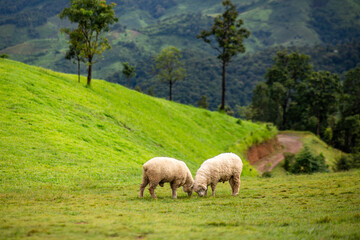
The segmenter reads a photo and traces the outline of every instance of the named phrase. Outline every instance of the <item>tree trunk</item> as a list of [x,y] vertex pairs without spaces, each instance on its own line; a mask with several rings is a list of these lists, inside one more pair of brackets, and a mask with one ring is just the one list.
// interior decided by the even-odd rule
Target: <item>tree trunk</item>
[[285,128],[286,123],[287,125],[287,109],[290,99],[290,91],[289,89],[286,97],[284,101],[284,103],[282,107],[283,107],[282,123],[281,130],[284,130]]
[[78,58],[78,81],[80,84],[80,61]]
[[169,83],[169,100],[172,101],[172,87],[173,83],[171,80]]
[[320,124],[322,121],[321,116],[320,118],[320,113],[318,110],[317,115],[317,119],[318,119],[316,131],[316,135],[319,136],[320,136]]
[[87,80],[87,84],[89,87],[91,83],[92,73],[92,63],[89,59],[88,73]]
[[222,63],[222,96],[220,110],[224,110],[225,108],[225,100],[226,84],[226,63],[224,60]]

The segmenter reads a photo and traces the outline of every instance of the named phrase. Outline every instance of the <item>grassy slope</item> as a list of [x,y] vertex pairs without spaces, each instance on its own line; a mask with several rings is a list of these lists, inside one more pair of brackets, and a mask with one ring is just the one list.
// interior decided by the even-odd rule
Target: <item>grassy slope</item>
[[[141,165],[150,158],[157,156],[169,156],[184,160],[194,173],[203,161],[222,152],[232,151],[242,155],[247,146],[271,137],[276,134],[276,130],[268,131],[265,125],[259,125],[244,121],[238,125],[236,119],[216,112],[211,112],[155,98],[132,91],[118,85],[99,80],[94,80],[90,89],[77,82],[77,76],[58,73],[12,61],[0,59],[0,107],[2,113],[0,119],[0,156],[2,187],[15,187],[24,180],[28,186],[47,184],[87,184],[99,180],[116,185],[140,181],[142,172]],[[251,174],[249,165],[245,170],[244,175]]]
[[0,213],[0,239],[103,239],[108,238],[131,239],[328,239],[358,239],[360,235],[358,227],[360,220],[360,171],[343,173],[317,174],[310,176],[284,176],[267,179],[244,176],[239,197],[231,197],[229,184],[219,184],[216,198],[189,198],[179,189],[179,199],[172,201],[168,184],[157,190],[158,200],[152,200],[147,192],[144,199],[137,198],[141,174],[141,164],[149,158],[158,155],[172,156],[185,160],[193,172],[205,158],[229,149],[238,151],[245,146],[244,142],[250,144],[270,135],[263,126],[244,122],[241,126],[235,123],[235,119],[227,116],[146,96],[119,86],[96,80],[90,89],[76,82],[76,76],[58,73],[7,60],[0,59]]

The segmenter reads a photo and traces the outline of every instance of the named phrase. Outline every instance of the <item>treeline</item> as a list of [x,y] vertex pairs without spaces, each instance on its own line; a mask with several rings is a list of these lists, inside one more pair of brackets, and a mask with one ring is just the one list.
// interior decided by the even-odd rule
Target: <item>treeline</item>
[[339,74],[326,71],[316,71],[311,64],[311,56],[298,52],[289,52],[286,50],[278,51],[273,61],[272,67],[268,69],[265,75],[265,82],[259,82],[254,90],[251,104],[247,110],[247,118],[257,121],[270,122],[282,130],[292,129],[297,130],[306,130],[311,131],[319,136],[328,143],[337,148],[349,153],[360,153],[360,65],[350,70],[344,74],[344,81]]
[[[188,76],[185,80],[176,84],[174,90],[174,100],[183,103],[198,106],[198,101],[205,95],[210,110],[215,110],[218,108],[221,91],[219,85],[221,78],[221,69],[216,58],[208,53],[189,46],[190,47],[182,50],[183,59]],[[252,99],[253,91],[257,83],[264,81],[264,77],[268,69],[272,66],[274,57],[278,51],[286,49],[282,47],[276,47],[252,54],[248,54],[237,58],[229,64],[227,71],[227,89],[228,89],[226,101],[236,116],[239,116],[238,110],[240,106],[246,106],[250,104]],[[323,46],[292,48],[288,48],[289,51],[299,51],[312,57],[310,63],[315,71],[327,71],[338,74],[342,78],[344,73],[360,64],[360,41],[354,41],[343,44]],[[127,61],[136,66],[136,78],[130,82],[130,87],[140,89],[145,93],[165,98],[167,97],[167,89],[160,83],[156,80],[152,64],[154,61],[154,55],[145,54],[146,51],[134,43],[125,43],[119,42],[119,45],[113,47],[124,53],[124,59],[121,61]],[[122,75],[120,69],[105,79],[125,85],[127,84],[126,79]],[[115,53],[110,52],[105,58],[105,62],[111,64],[110,60]],[[125,56],[131,55],[131,58]]]

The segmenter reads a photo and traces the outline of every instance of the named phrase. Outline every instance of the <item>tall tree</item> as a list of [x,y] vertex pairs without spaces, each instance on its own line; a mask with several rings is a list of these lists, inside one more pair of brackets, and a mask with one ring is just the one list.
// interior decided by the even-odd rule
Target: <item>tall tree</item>
[[310,119],[311,117],[315,117],[317,121],[315,133],[319,136],[323,133],[327,126],[327,121],[329,116],[335,113],[338,109],[338,100],[340,95],[341,87],[340,77],[336,74],[333,74],[329,72],[313,72],[310,76],[301,83],[298,88],[298,104],[305,106],[301,111],[306,113],[307,115],[306,119]]
[[181,60],[182,55],[180,50],[172,46],[164,49],[157,55],[155,60],[156,64],[157,75],[161,82],[165,82],[169,84],[169,100],[172,101],[172,90],[173,86],[176,82],[184,79],[186,75],[186,71]]
[[343,85],[343,94],[340,105],[341,117],[340,121],[337,124],[334,133],[334,137],[335,147],[339,148],[345,152],[360,153],[360,87],[360,66],[350,70],[345,74],[345,79]]
[[127,85],[129,88],[130,82],[130,78],[132,78],[136,76],[135,69],[135,67],[131,65],[127,62],[123,62],[122,65],[123,63],[123,70],[122,72],[125,77],[126,77],[127,81]]
[[69,45],[69,49],[66,53],[65,58],[69,60],[74,59],[74,63],[77,63],[78,71],[78,81],[80,84],[80,64],[81,62],[85,62],[85,58],[82,56],[81,51],[82,44],[84,44],[83,36],[77,29],[73,30],[65,29],[63,31],[69,35],[69,39],[68,43]]
[[222,96],[220,110],[225,110],[226,77],[226,66],[230,63],[231,59],[239,53],[245,53],[245,47],[242,41],[250,36],[250,32],[246,28],[242,27],[243,23],[243,20],[238,18],[239,13],[238,13],[235,5],[229,0],[223,0],[222,4],[225,8],[225,12],[215,17],[213,25],[210,30],[205,30],[201,31],[197,37],[202,39],[218,52],[217,58],[221,61],[222,67]]
[[289,115],[290,108],[293,102],[296,98],[297,93],[296,89],[299,83],[305,80],[312,72],[312,67],[310,63],[310,56],[296,52],[289,53],[285,50],[286,51],[279,51],[275,57],[273,66],[269,68],[265,76],[266,82],[269,86],[273,86],[274,83],[281,84],[281,88],[285,89],[285,91],[280,91],[284,94],[278,97],[279,101],[281,98],[281,103],[280,107],[282,112],[281,114],[282,118],[281,124],[277,125],[281,130],[287,128],[291,125]]
[[345,78],[343,88],[344,93],[343,110],[342,108],[343,115],[347,116],[360,114],[360,66],[350,70],[345,74]]
[[[76,30],[83,36],[81,38],[84,42],[80,44],[81,54],[82,57],[86,58],[88,68],[87,85],[91,85],[92,73],[92,65],[97,62],[96,55],[101,56],[103,52],[111,47],[106,37],[102,34],[109,31],[109,26],[119,20],[115,16],[114,8],[116,4],[112,3],[107,5],[105,0],[70,0],[70,7],[63,9],[59,15],[61,19],[68,18],[71,23],[77,23],[78,25]],[[64,32],[73,32],[69,29],[63,29]]]

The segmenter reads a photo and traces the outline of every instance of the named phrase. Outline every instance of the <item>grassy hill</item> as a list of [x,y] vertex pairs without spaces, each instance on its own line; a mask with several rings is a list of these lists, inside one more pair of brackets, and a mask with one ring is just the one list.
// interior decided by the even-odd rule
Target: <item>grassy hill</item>
[[[248,146],[272,138],[277,131],[264,125],[243,121],[239,122],[235,119],[226,115],[151,97],[102,80],[95,80],[90,89],[81,83],[77,83],[77,77],[23,64],[18,62],[0,59],[1,126],[0,135],[1,164],[4,170],[0,172],[2,181],[8,187],[16,187],[18,182],[26,179],[28,186],[46,184],[63,184],[64,181],[75,184],[89,184],[97,179],[115,184],[122,184],[139,181],[143,163],[154,156],[169,156],[184,160],[194,173],[204,160],[223,152],[232,151],[243,156]],[[244,175],[255,174],[247,164]]]
[[144,199],[137,198],[141,177],[141,164],[152,157],[164,155],[183,159],[194,173],[204,159],[225,151],[232,151],[241,155],[248,146],[272,137],[277,131],[264,125],[244,121],[239,122],[234,118],[216,112],[212,112],[155,98],[100,80],[94,80],[91,89],[85,86],[85,80],[77,84],[77,76],[59,73],[9,60],[0,59],[0,239],[212,239],[358,239],[360,235],[359,227],[360,217],[360,171],[308,175],[304,176],[282,176],[274,178],[254,178],[247,163],[242,179],[240,195],[232,198],[229,184],[218,184],[216,197],[200,198],[196,196],[189,198],[180,189],[176,200],[171,199],[168,183],[164,188],[157,188],[158,199],[152,200],[147,191]]

